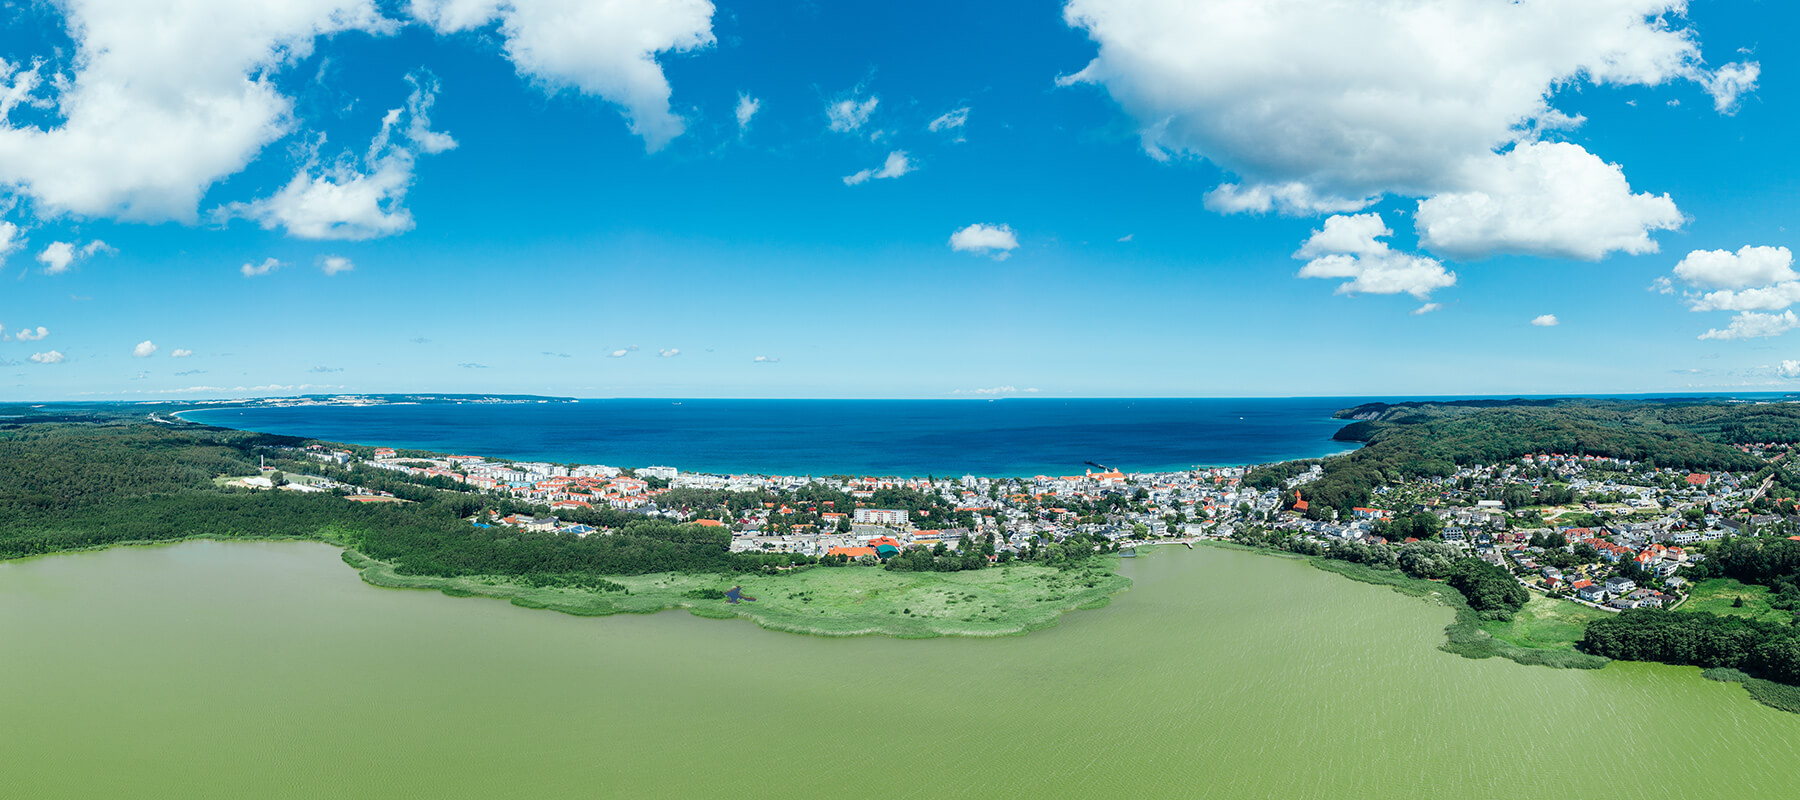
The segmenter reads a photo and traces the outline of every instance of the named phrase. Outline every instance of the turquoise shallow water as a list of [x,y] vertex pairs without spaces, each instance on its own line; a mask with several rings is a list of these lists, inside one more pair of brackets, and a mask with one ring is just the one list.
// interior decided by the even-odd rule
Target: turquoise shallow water
[[193,422],[370,445],[385,445],[525,459],[639,466],[665,464],[692,471],[775,474],[1022,475],[1080,473],[1091,462],[1128,470],[1178,470],[1200,465],[1234,465],[1323,456],[1352,448],[1330,438],[1345,422],[1329,418],[1333,412],[1365,401],[1346,398],[1082,400],[1011,398],[997,401],[911,400],[586,400],[575,403],[503,405],[453,404],[219,409],[184,413]]
[[365,586],[329,546],[301,543],[192,542],[0,563],[0,796],[25,798],[584,797],[1206,798],[1783,797],[1799,793],[1800,717],[1759,706],[1738,686],[1701,680],[1696,669],[1621,663],[1596,671],[1558,671],[1499,660],[1470,661],[1437,650],[1449,609],[1270,556],[1215,549],[1163,550],[1122,565],[1136,585],[1105,608],[1072,613],[1053,629],[995,640],[819,639],[671,612],[641,617],[576,618],[487,600]]

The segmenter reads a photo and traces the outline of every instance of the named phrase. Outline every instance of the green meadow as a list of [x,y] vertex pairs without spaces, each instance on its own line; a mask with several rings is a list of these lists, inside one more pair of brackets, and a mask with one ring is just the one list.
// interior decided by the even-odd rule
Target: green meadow
[[[475,576],[449,578],[397,574],[391,565],[345,550],[344,560],[359,569],[366,582],[383,587],[437,590],[452,596],[504,599],[523,607],[548,609],[576,615],[648,614],[679,607],[708,618],[745,618],[771,630],[825,636],[881,635],[904,638],[951,636],[989,637],[1021,634],[1053,625],[1064,612],[1106,605],[1112,595],[1129,588],[1131,581],[1114,573],[1119,563],[1117,556],[1094,557],[1086,565],[1066,569],[1020,564],[963,572],[893,572],[874,566],[812,567],[776,575],[756,574],[727,575],[667,573],[608,577],[625,590],[599,592],[573,588],[524,586],[499,577]],[[713,596],[735,586],[757,600],[734,603]]]
[[[1716,578],[1693,583],[1688,600],[1679,606],[1678,610],[1692,612],[1705,611],[1720,615],[1729,615],[1776,622],[1786,622],[1792,619],[1792,612],[1773,608],[1769,602],[1769,591],[1767,586],[1745,584],[1730,578]],[[1742,606],[1735,605],[1741,598]]]

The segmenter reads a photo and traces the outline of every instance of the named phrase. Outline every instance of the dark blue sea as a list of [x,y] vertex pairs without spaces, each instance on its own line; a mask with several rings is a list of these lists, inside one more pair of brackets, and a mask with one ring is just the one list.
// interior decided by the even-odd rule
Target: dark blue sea
[[627,467],[667,465],[690,471],[714,473],[1005,476],[1079,473],[1091,463],[1131,471],[1156,471],[1259,463],[1340,453],[1353,447],[1330,439],[1345,423],[1330,414],[1365,401],[1352,398],[1234,399],[1074,399],[1012,398],[1000,400],[596,400],[541,404],[447,404],[220,409],[186,412],[184,418],[212,425],[344,442],[566,463],[596,463]]

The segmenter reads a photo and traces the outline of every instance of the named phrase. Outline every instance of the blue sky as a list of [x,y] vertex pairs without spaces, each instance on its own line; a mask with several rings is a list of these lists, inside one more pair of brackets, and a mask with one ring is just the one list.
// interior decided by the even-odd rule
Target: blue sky
[[1800,61],[1780,35],[1800,28],[1800,11],[1774,2],[1371,0],[1351,12],[1323,0],[835,3],[273,0],[8,2],[0,32],[0,252],[0,395],[13,400],[190,398],[322,392],[510,392],[584,396],[855,397],[1374,395],[1584,393],[1781,389],[1800,385],[1800,277],[1793,269]]

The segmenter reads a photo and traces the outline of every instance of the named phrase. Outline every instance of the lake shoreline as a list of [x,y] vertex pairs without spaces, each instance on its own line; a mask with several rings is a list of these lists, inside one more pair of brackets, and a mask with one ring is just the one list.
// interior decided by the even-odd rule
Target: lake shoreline
[[1446,640],[1439,649],[1470,659],[1505,658],[1526,666],[1542,666],[1560,669],[1602,669],[1611,660],[1589,654],[1550,648],[1525,647],[1495,636],[1483,627],[1483,623],[1459,591],[1446,584],[1408,576],[1401,573],[1373,569],[1365,565],[1215,540],[1202,540],[1206,546],[1304,561],[1314,568],[1358,582],[1388,587],[1396,592],[1450,607],[1456,614],[1455,620],[1444,629]]
[[[1115,555],[1097,555],[1089,565],[1067,569],[1018,564],[960,573],[891,572],[875,566],[813,567],[779,575],[702,573],[608,576],[633,591],[626,593],[529,586],[489,576],[445,577],[401,574],[391,565],[327,537],[268,536],[256,537],[196,534],[166,539],[124,541],[3,560],[7,563],[130,547],[148,547],[197,542],[309,542],[334,547],[365,584],[380,588],[436,591],[451,597],[479,597],[504,601],[523,608],[555,611],[574,616],[601,617],[619,614],[651,614],[680,609],[707,619],[746,619],[769,631],[829,638],[876,636],[904,639],[1009,637],[1053,627],[1069,612],[1104,608],[1116,594],[1129,590],[1133,581],[1117,573],[1123,559]],[[804,592],[803,606],[846,602],[863,607],[864,613],[837,615],[810,621],[793,606],[775,605],[774,591]],[[734,603],[683,595],[686,591],[742,585],[745,593],[762,601]],[[993,613],[974,620],[942,614],[927,616],[929,610],[948,612],[971,596],[990,603]],[[816,595],[820,587],[837,594]]]
[[[1386,586],[1399,593],[1449,606],[1456,612],[1455,620],[1444,629],[1446,640],[1438,649],[1470,659],[1504,658],[1526,666],[1542,666],[1554,669],[1601,669],[1612,663],[1611,659],[1579,651],[1569,647],[1536,647],[1524,646],[1495,635],[1490,627],[1498,624],[1481,620],[1457,590],[1445,584],[1371,568],[1364,565],[1217,540],[1201,540],[1204,546],[1303,561],[1315,568],[1358,582]],[[1702,676],[1710,680],[1741,685],[1749,696],[1762,705],[1784,712],[1800,714],[1800,692],[1791,687],[1745,674],[1737,670],[1716,668],[1702,671]]]

